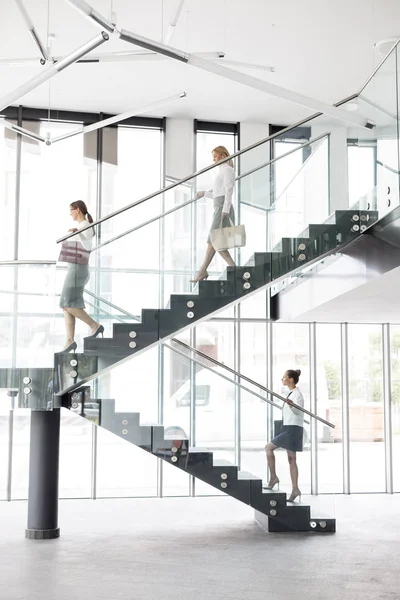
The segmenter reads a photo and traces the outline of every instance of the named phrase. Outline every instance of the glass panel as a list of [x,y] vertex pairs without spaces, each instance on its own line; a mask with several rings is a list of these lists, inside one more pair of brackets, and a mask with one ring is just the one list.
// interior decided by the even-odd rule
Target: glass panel
[[316,324],[317,394],[316,411],[318,415],[335,425],[335,430],[319,422],[318,427],[318,493],[343,493],[343,452],[342,419],[341,368],[341,349],[340,324]]
[[400,325],[391,325],[390,329],[391,341],[391,410],[392,432],[392,448],[393,470],[393,487],[395,492],[400,492],[400,402]]
[[[201,186],[209,189],[216,175],[222,181],[227,173],[236,192],[239,194],[238,181],[233,185],[233,172],[229,165],[224,165],[176,186],[114,217],[97,229],[91,256],[91,267],[97,272],[90,289],[98,295],[104,294],[109,302],[140,318],[142,309],[168,308],[171,294],[186,294],[194,289],[189,278],[199,265],[199,259],[205,247],[214,208],[209,192],[194,202],[194,193]],[[260,277],[268,279],[271,275],[270,257],[262,253],[276,241],[273,235],[283,235],[287,231],[279,227],[278,217],[292,223],[290,235],[301,230],[313,218],[318,224],[328,216],[328,137],[321,135],[304,147],[296,148],[294,153],[281,156],[278,162],[292,161],[295,153],[301,153],[302,160],[300,169],[272,207],[268,200],[269,213],[263,208],[241,203],[240,219],[245,219],[249,222],[246,247],[233,253],[236,264],[260,266]],[[273,267],[272,277],[278,277],[311,256],[309,249],[297,258],[297,249],[288,250],[285,245],[282,249],[282,260]],[[235,294],[232,272],[223,273],[228,278],[227,285],[215,283],[204,288],[204,294],[210,297]],[[268,165],[253,166],[253,170],[241,175],[240,183],[247,179],[256,186],[255,173],[265,172],[264,182],[270,183]],[[214,280],[227,265],[218,252],[215,261],[211,267]],[[265,316],[265,303],[255,298],[254,305],[259,317]],[[158,332],[162,337],[165,331],[164,315],[160,315]],[[307,231],[303,234],[306,241],[296,240],[301,245],[307,245],[312,233]],[[253,252],[261,253],[256,265]],[[127,298],[126,289],[136,290]],[[319,252],[315,243],[312,258]],[[160,210],[164,210],[166,214],[159,219]],[[333,235],[335,248],[337,235]],[[304,162],[305,149],[307,158]]]
[[20,264],[16,265],[0,265],[0,325],[1,329],[0,338],[0,368],[23,367],[48,367],[54,364],[54,353],[57,343],[54,324],[56,307],[55,288],[55,265],[49,264]]
[[350,377],[349,396],[350,452],[350,460],[351,492],[385,492],[385,463],[383,397],[382,333],[380,325],[369,325],[353,324],[348,327],[349,337],[349,373]]
[[10,407],[10,398],[8,395],[6,390],[0,389],[0,500],[5,500],[7,495],[8,464],[9,456],[9,429]]
[[375,125],[371,133],[376,138],[377,152],[377,180],[376,185],[377,207],[381,217],[399,204],[399,175],[400,167],[399,144],[399,117],[398,94],[398,72],[397,49],[391,52],[367,85],[362,91],[355,105],[359,113],[371,120]]
[[[79,199],[84,199],[91,214],[95,219],[97,158],[96,152],[91,158],[86,145],[89,138],[95,145],[98,133],[94,132],[94,139],[93,134],[79,135],[54,143],[50,146],[37,142],[22,145],[19,238],[19,259],[31,259],[32,246],[35,250],[35,259],[54,260],[58,256],[55,240],[66,232],[65,224],[68,220],[70,202]],[[62,135],[78,129],[79,125],[72,123],[58,123],[41,121],[39,134],[45,138],[48,131],[54,136]],[[44,212],[48,210],[51,206],[51,221],[43,222]]]
[[61,413],[60,449],[59,494],[60,498],[91,498],[91,493],[92,446],[92,423],[81,418],[75,415],[68,410],[62,408]]
[[[310,393],[311,377],[309,361],[309,328],[308,324],[284,323],[273,323],[273,390],[282,395],[287,397],[288,389],[282,386],[282,375],[289,369],[301,369],[301,374],[298,386],[304,398],[304,408],[310,411]],[[304,428],[304,451],[298,456],[299,480],[299,486],[303,494],[310,494],[311,488],[310,431],[306,424]],[[277,454],[277,469],[283,490],[290,490],[291,485],[286,453],[282,452]],[[281,409],[273,408],[273,434],[277,433],[282,415]]]

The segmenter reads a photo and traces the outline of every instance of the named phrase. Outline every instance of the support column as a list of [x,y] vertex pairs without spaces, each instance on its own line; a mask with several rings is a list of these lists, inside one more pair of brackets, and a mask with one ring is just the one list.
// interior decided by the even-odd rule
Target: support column
[[59,464],[60,420],[60,408],[52,411],[31,411],[30,449],[29,480],[28,507],[28,520],[26,532],[26,537],[30,539],[53,539],[59,537],[60,531],[58,525],[58,498]]

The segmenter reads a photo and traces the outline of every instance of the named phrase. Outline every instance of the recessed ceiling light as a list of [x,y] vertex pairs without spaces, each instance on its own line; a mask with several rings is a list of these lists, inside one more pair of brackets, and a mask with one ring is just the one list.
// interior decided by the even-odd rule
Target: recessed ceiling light
[[347,111],[352,112],[357,111],[359,107],[357,102],[349,102],[344,105],[346,106],[344,106]]
[[393,37],[380,40],[374,44],[375,49],[376,49],[380,52],[385,55],[389,52],[394,45],[396,43],[400,36],[396,37]]

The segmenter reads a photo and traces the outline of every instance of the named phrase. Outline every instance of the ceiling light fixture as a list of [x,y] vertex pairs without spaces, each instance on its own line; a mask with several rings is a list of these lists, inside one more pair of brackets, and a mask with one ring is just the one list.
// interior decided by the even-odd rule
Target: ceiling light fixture
[[120,35],[121,39],[138,46],[153,51],[198,68],[202,70],[207,71],[266,93],[283,99],[316,111],[322,114],[326,114],[336,119],[359,126],[365,127],[370,129],[374,126],[364,118],[358,115],[349,115],[346,111],[323,102],[292,91],[233,69],[228,68],[214,61],[206,60],[197,55],[187,53],[125,30],[121,30]]
[[51,139],[48,143],[48,145],[76,135],[88,133],[117,123],[125,120],[134,116],[142,114],[184,98],[187,96],[186,92],[180,92],[179,94],[175,94],[144,106],[138,107],[117,115],[108,118],[86,126],[84,126],[72,132]]
[[43,71],[38,75],[29,80],[8,94],[0,100],[0,111],[2,111],[15,101],[22,97],[72,64],[76,62],[91,51],[109,40],[109,33],[103,32],[70,54]]
[[110,33],[113,33],[116,29],[114,24],[104,17],[97,11],[90,6],[85,0],[66,0],[66,2],[85,16],[93,22],[98,26],[104,29]]
[[40,40],[39,36],[35,29],[35,28],[23,3],[22,0],[15,0],[15,1],[29,31],[42,56],[40,60],[41,64],[45,64],[48,59],[48,57],[43,45]]

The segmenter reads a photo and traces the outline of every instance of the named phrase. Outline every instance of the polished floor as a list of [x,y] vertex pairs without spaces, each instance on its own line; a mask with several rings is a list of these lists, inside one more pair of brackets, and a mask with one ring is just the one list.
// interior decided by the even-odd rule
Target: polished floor
[[104,500],[70,500],[60,502],[61,539],[52,541],[33,541],[24,539],[26,502],[0,503],[0,600],[256,600],[267,598],[282,600],[397,600],[400,596],[399,548],[400,544],[400,495],[360,495],[350,497],[338,496],[334,500],[338,531],[330,535],[308,534],[268,534],[254,524],[252,510],[228,497]]

